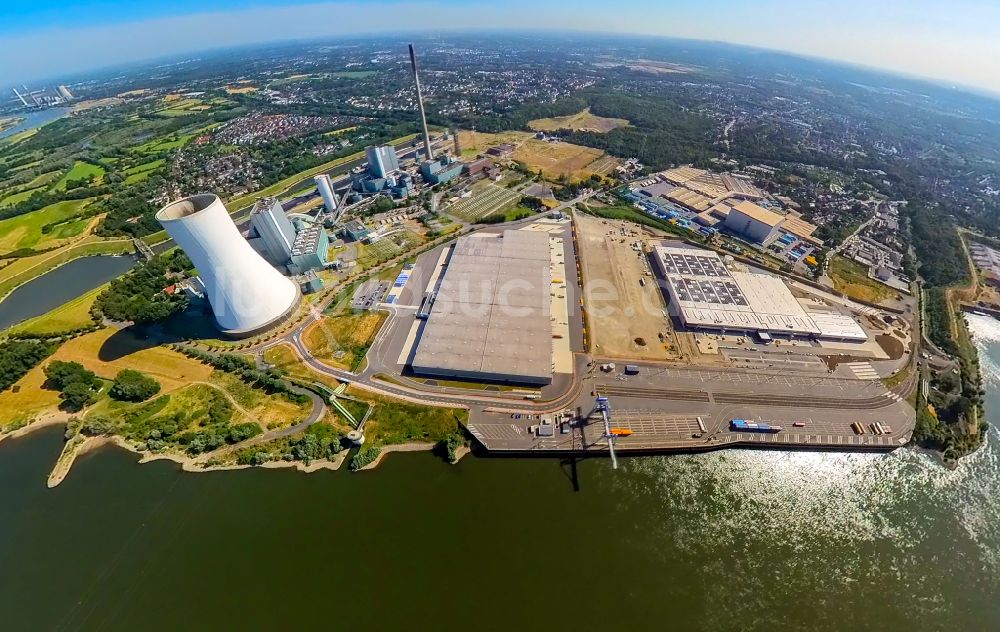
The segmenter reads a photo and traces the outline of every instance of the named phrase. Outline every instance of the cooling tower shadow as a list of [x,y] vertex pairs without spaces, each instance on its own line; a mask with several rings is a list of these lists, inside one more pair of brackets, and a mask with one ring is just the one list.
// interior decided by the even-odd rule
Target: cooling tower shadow
[[165,333],[158,328],[152,328],[133,325],[121,329],[112,334],[101,346],[98,352],[98,359],[104,362],[113,362],[144,350],[179,342],[181,338]]

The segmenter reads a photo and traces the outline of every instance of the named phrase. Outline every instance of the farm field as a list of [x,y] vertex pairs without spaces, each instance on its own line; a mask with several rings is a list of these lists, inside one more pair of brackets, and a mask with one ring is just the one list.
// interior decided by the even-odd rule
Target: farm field
[[53,171],[40,174],[25,185],[31,187],[40,187],[51,184],[51,183],[60,179],[61,175],[61,171]]
[[23,248],[32,248],[43,242],[48,242],[80,235],[86,228],[88,220],[84,219],[55,226],[49,234],[43,233],[43,226],[66,221],[76,217],[92,202],[94,197],[78,200],[71,200],[55,203],[33,212],[0,221],[0,254]]
[[534,171],[541,171],[545,178],[552,181],[566,178],[572,181],[580,181],[593,174],[604,175],[611,172],[618,163],[614,158],[605,155],[603,151],[560,141],[550,142],[537,139],[530,133],[521,131],[497,133],[471,132],[462,130],[458,132],[463,158],[482,153],[491,148],[507,143],[513,144],[517,147],[510,158]]
[[149,176],[151,172],[165,164],[165,159],[160,159],[143,163],[125,170],[122,172],[125,177],[125,184],[133,184],[141,181]]
[[81,161],[76,161],[71,169],[54,185],[53,190],[58,191],[65,190],[68,182],[93,176],[95,182],[99,182],[106,172],[104,168],[93,164]]
[[512,156],[514,160],[521,163],[534,170],[540,170],[546,179],[555,180],[566,178],[572,181],[579,181],[587,178],[592,174],[605,175],[611,171],[617,163],[612,158],[609,162],[601,150],[579,146],[563,142],[548,142],[530,138],[516,149]]
[[448,213],[470,221],[474,221],[493,214],[514,203],[520,198],[519,194],[508,189],[490,183],[474,191],[470,197],[462,199],[442,210]]
[[29,188],[19,192],[11,194],[4,198],[0,199],[0,207],[15,205],[27,200],[35,193],[44,191],[46,187],[36,187],[32,188]]
[[606,133],[620,127],[624,127],[630,124],[626,119],[602,117],[592,114],[588,108],[576,114],[560,117],[537,119],[528,122],[528,126],[537,131],[554,131],[564,129],[576,131],[587,131],[601,133]]

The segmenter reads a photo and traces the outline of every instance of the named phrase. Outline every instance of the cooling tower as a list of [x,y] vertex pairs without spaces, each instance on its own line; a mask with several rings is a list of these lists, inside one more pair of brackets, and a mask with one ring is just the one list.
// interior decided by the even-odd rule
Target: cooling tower
[[203,283],[218,326],[226,334],[235,337],[247,337],[267,329],[290,315],[298,305],[301,296],[295,283],[282,275],[259,255],[241,235],[222,202],[213,194],[201,194],[179,200],[166,206],[156,214],[156,218],[193,262]]
[[325,204],[327,212],[332,213],[337,210],[337,197],[334,191],[330,177],[326,174],[321,174],[314,177],[314,180]]

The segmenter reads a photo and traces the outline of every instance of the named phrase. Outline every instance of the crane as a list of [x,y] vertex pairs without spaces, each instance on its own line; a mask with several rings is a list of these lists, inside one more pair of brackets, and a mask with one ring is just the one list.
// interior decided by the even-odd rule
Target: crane
[[617,469],[618,465],[614,446],[617,435],[612,432],[611,423],[611,410],[610,403],[607,397],[599,395],[596,400],[596,407],[601,413],[605,429],[604,439],[607,439],[613,469]]

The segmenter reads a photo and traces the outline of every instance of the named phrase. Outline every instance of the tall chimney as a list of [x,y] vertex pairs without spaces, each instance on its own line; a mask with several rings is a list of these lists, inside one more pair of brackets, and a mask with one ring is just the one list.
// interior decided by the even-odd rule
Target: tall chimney
[[413,45],[409,44],[409,52],[411,65],[416,87],[418,104],[424,137],[424,145],[426,156],[428,161],[433,159],[433,155],[429,133],[427,125],[425,112],[422,94],[417,67],[415,54]]

